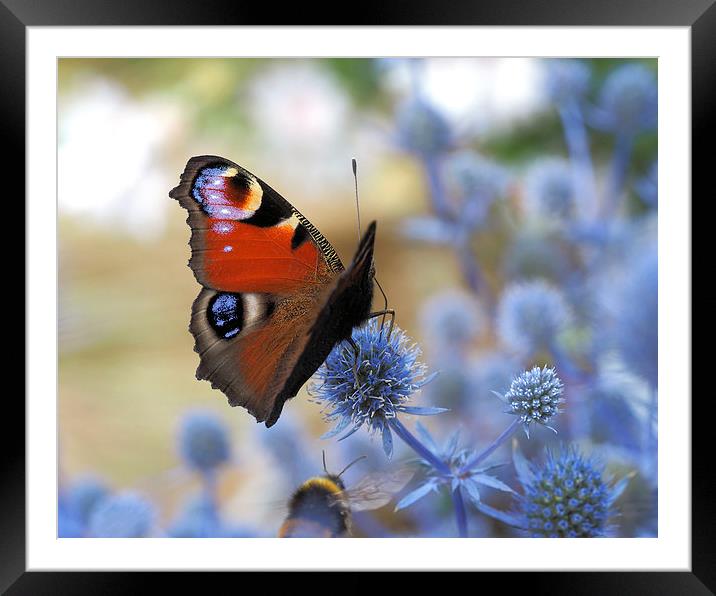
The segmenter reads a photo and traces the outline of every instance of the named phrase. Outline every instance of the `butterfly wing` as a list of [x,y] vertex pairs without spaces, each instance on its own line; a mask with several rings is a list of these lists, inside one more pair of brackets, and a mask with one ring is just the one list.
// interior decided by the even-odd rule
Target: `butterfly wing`
[[373,279],[374,275],[373,258],[376,228],[376,223],[372,222],[362,238],[355,255],[348,268],[337,277],[319,301],[314,319],[302,337],[301,343],[296,346],[300,351],[300,355],[285,382],[267,423],[268,427],[274,423],[280,415],[284,401],[295,395],[301,387],[323,362],[337,343],[351,336],[352,328],[364,322],[370,311],[373,293]]
[[305,217],[266,183],[231,161],[216,156],[203,156],[190,159],[181,177],[180,184],[170,192],[170,197],[177,199],[189,214],[187,221],[192,231],[190,243],[192,254],[189,264],[198,282],[205,287],[230,292],[266,292],[286,295],[303,290],[306,286],[325,283],[344,269],[335,249]]
[[[226,395],[231,405],[244,407],[260,422],[267,420],[305,348],[309,332],[330,288],[344,268],[335,250],[313,225],[274,190],[245,169],[218,156],[193,157],[187,164],[179,185],[169,193],[189,212],[187,221],[191,228],[191,257],[189,264],[197,280],[203,287],[193,305],[190,327],[200,359],[196,378],[208,380]],[[296,393],[281,397],[281,404]]]

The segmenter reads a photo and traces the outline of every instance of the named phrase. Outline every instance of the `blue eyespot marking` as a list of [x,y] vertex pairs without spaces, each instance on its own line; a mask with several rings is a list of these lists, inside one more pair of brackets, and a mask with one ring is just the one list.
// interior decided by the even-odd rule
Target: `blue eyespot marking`
[[[192,190],[192,194],[195,200],[200,204],[204,201],[201,192],[204,187],[208,185],[210,186],[217,183],[217,178],[219,178],[219,184],[221,184],[221,176],[225,169],[221,167],[211,167],[203,169],[194,182]],[[207,198],[212,199],[221,197],[221,193],[216,193],[209,191]]]
[[240,294],[234,293],[217,293],[209,302],[207,313],[208,322],[220,338],[228,339],[232,338],[240,333],[243,320],[243,303]]

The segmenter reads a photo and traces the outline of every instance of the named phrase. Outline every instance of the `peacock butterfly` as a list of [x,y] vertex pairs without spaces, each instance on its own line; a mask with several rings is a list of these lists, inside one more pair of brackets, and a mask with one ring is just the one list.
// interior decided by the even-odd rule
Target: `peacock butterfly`
[[346,269],[331,244],[302,214],[265,182],[231,161],[215,156],[200,156],[189,159],[178,185],[169,194],[188,211],[187,222],[191,229],[191,255],[189,265],[202,288],[193,304],[189,328],[195,340],[194,348],[201,358],[195,377],[208,381],[227,396],[230,405],[244,407],[259,421],[269,427],[276,423],[286,400],[292,398],[323,362],[335,345],[342,340],[351,341],[352,329],[371,317],[388,312],[371,313],[374,273],[373,259],[376,223],[372,222],[362,237],[352,262]]

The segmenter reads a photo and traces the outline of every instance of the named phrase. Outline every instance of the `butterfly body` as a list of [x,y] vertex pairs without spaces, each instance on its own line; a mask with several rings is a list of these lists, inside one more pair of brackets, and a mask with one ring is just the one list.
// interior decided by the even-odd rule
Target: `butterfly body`
[[190,328],[200,360],[196,377],[206,380],[226,394],[231,405],[245,407],[258,421],[270,426],[277,421],[285,401],[294,396],[326,358],[335,344],[350,337],[353,328],[364,322],[369,314],[373,295],[375,223],[371,224],[361,241],[353,261],[345,268],[333,247],[305,217],[267,184],[236,164],[220,157],[204,156],[189,159],[179,185],[169,193],[189,212],[187,222],[192,229],[190,266],[197,280],[203,287],[193,304]]

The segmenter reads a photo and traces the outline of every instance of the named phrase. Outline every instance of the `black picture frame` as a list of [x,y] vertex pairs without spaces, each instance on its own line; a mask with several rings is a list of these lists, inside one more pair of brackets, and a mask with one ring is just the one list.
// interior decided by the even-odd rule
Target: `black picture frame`
[[[174,0],[164,3],[130,0],[115,3],[110,0],[0,0],[0,57],[4,90],[0,93],[6,154],[3,163],[5,176],[12,176],[4,186],[7,205],[15,205],[25,178],[25,80],[26,28],[33,26],[140,25],[213,25],[344,24],[348,13],[353,25],[638,26],[691,27],[692,49],[692,185],[705,187],[713,162],[714,107],[716,103],[716,0],[549,0],[500,0],[494,3],[460,0],[445,2],[429,0],[324,4],[310,7],[303,3],[287,4],[279,10],[264,3]],[[716,548],[714,540],[716,489],[710,458],[711,394],[692,392],[692,572],[652,572],[522,573],[510,575],[510,591],[522,583],[529,593],[618,594],[712,594],[716,588]],[[3,465],[0,517],[0,588],[10,594],[104,593],[134,593],[169,587],[166,582],[181,581],[184,589],[208,587],[201,574],[163,574],[160,578],[121,572],[25,572],[25,476],[24,405],[13,391],[6,391],[4,402]],[[7,283],[6,296],[17,302],[22,272]],[[690,379],[685,379],[683,395],[666,397],[688,401],[691,391]],[[696,351],[693,358],[705,360],[711,350]],[[7,380],[20,374],[6,366]],[[708,246],[693,254],[711,254]]]

